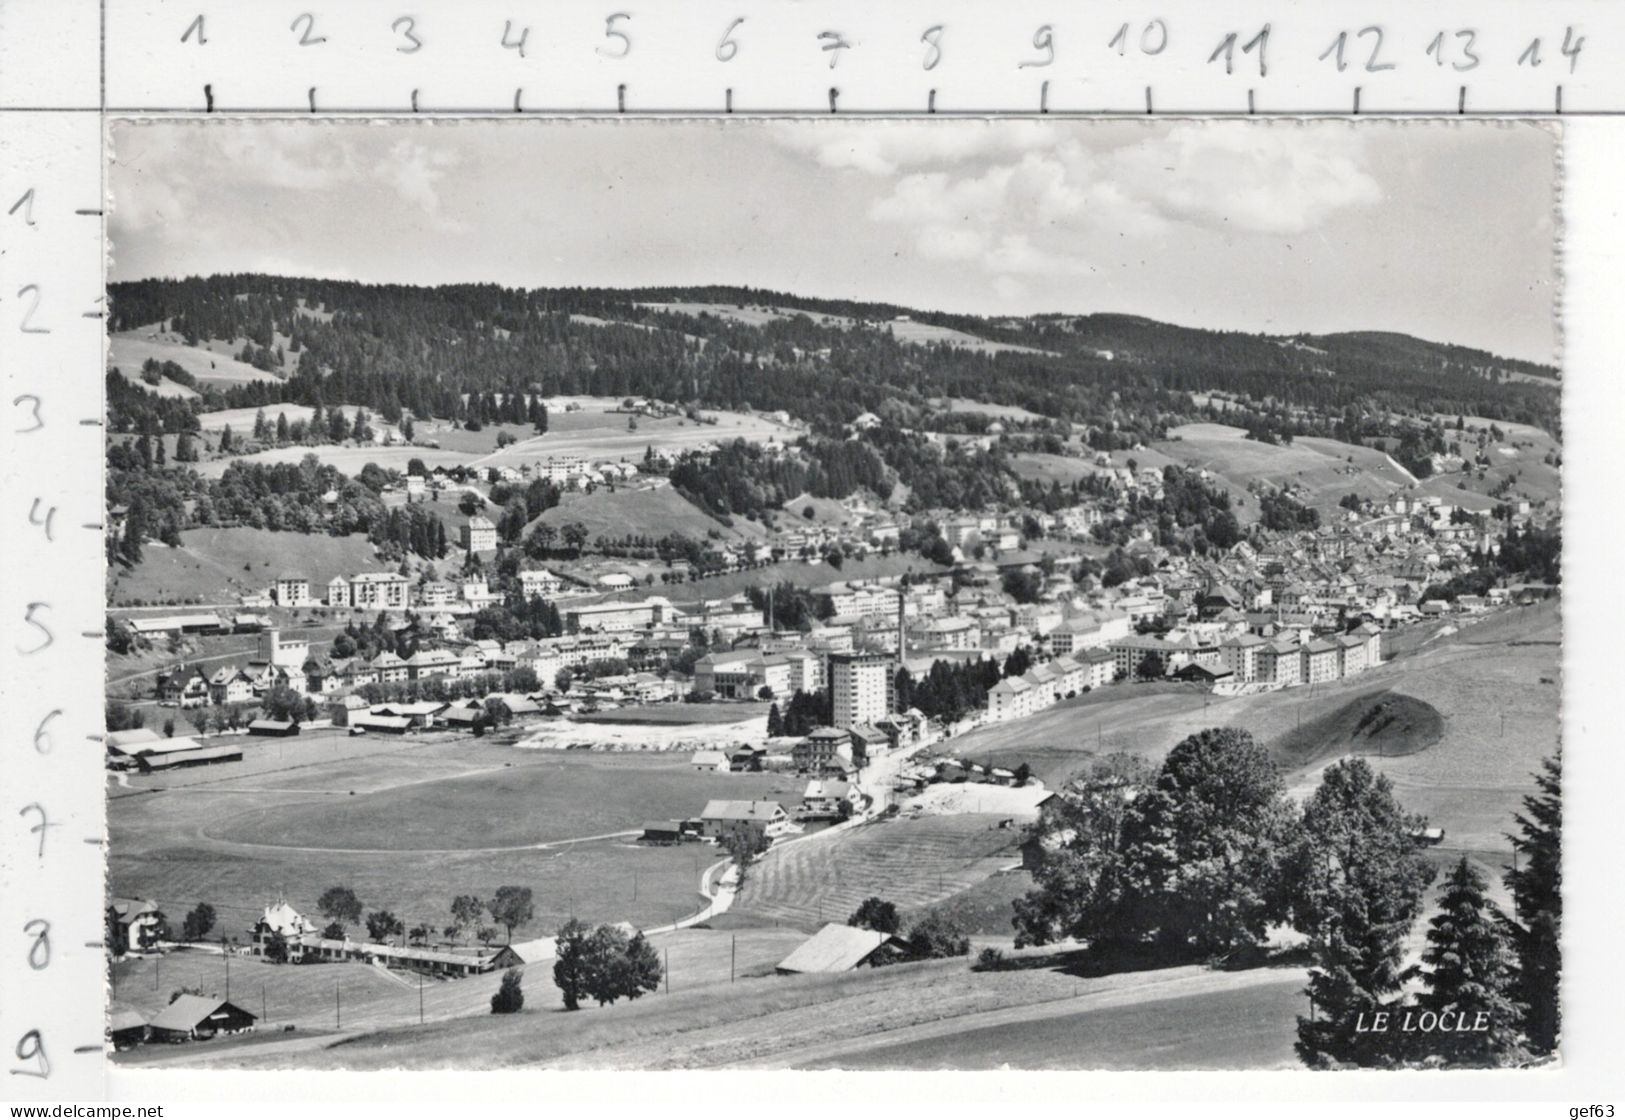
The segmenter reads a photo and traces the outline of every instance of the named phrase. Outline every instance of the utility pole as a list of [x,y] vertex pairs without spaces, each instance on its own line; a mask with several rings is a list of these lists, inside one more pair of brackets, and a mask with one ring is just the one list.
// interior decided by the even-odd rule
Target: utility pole
[[341,1006],[340,985],[337,981],[335,984],[335,1026],[337,1030],[341,1027]]
[[731,936],[730,947],[730,983],[735,982],[736,976],[736,962],[737,934]]
[[266,994],[266,986],[262,982],[262,1012],[261,1021],[268,1021]]
[[222,949],[225,966],[225,997],[229,1002],[230,994],[230,981],[229,964],[230,952],[222,937]]
[[670,978],[671,972],[669,958],[669,946],[664,948],[665,964],[664,976],[665,984],[665,990],[666,994],[670,995]]
[[419,975],[419,1013],[420,1025],[424,1023],[423,979],[423,974],[420,970]]

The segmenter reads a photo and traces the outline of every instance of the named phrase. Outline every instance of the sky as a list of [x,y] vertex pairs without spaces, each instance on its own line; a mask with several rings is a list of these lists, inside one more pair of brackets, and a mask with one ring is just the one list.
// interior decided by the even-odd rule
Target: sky
[[1392,330],[1536,361],[1556,360],[1558,133],[1534,122],[857,119],[330,121],[290,118],[269,120],[156,120],[115,123],[109,183],[111,279],[259,272],[398,283],[488,282],[514,287],[728,284],[974,314],[1125,312],[1192,326],[1274,333]]

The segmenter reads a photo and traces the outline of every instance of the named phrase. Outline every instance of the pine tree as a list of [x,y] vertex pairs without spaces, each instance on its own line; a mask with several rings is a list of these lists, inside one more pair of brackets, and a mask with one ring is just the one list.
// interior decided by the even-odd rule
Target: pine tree
[[777,703],[773,703],[770,707],[767,719],[767,737],[772,738],[782,737],[785,733],[784,721]]
[[1472,1026],[1472,1030],[1441,1030],[1422,1035],[1431,1053],[1453,1063],[1474,1066],[1491,1066],[1516,1049],[1521,1009],[1510,996],[1518,977],[1505,929],[1505,916],[1485,894],[1486,880],[1463,856],[1447,878],[1438,913],[1431,921],[1427,947],[1422,958],[1428,968],[1423,975],[1427,990],[1418,1001],[1423,1009]]
[[1559,986],[1561,967],[1561,820],[1562,816],[1561,752],[1542,762],[1542,772],[1534,775],[1539,792],[1524,797],[1525,813],[1516,817],[1520,834],[1510,836],[1519,865],[1503,878],[1513,895],[1514,913],[1508,924],[1518,963],[1519,980],[1514,994],[1526,1009],[1522,1024],[1530,1047],[1544,1054],[1556,1048],[1560,1030]]
[[253,437],[258,441],[263,441],[267,434],[267,423],[263,409],[259,409],[256,413],[255,421],[253,429]]

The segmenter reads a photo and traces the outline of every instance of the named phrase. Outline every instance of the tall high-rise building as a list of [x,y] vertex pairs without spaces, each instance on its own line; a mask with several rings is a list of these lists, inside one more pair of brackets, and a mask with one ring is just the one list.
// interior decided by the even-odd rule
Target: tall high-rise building
[[894,705],[895,659],[888,653],[832,653],[829,658],[834,727],[844,729],[881,719],[891,711]]

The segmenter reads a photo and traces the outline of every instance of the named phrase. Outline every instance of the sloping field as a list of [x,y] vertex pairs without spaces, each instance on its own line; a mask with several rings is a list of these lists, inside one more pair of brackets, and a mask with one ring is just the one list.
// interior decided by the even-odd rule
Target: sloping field
[[1489,465],[1483,468],[1484,480],[1477,479],[1478,467],[1469,472],[1439,475],[1425,480],[1420,488],[1421,493],[1477,509],[1491,509],[1496,503],[1486,493],[1511,478],[1510,498],[1528,498],[1532,502],[1555,502],[1561,497],[1561,467],[1543,461],[1549,452],[1561,457],[1562,447],[1549,433],[1532,426],[1468,416],[1464,418],[1469,432],[1454,434],[1455,417],[1439,417],[1446,429],[1446,438],[1459,438],[1465,452],[1476,452],[1476,428],[1487,431],[1492,424],[1503,430],[1505,438],[1499,443],[1490,444],[1488,450]]
[[[1557,748],[1561,725],[1560,628],[1556,602],[1538,607],[1515,609],[1442,639],[1399,664],[1395,689],[1437,710],[1445,718],[1440,741],[1427,749],[1400,757],[1374,757],[1370,761],[1392,779],[1399,802],[1446,830],[1444,848],[1505,855],[1508,846],[1505,837],[1524,794],[1534,789],[1530,774]],[[1305,793],[1319,776],[1319,766],[1295,776],[1293,792]]]
[[951,328],[912,320],[892,320],[883,325],[898,341],[920,345],[945,344],[959,348],[990,354],[1005,352],[1036,354],[1048,354],[1052,352],[1030,347],[993,341]]
[[818,325],[839,327],[846,330],[859,322],[851,318],[807,310],[760,305],[741,305],[695,302],[672,302],[668,303],[645,303],[638,305],[651,310],[697,317],[703,314],[753,327],[804,315]]
[[1033,348],[993,341],[954,329],[911,320],[890,320],[880,323],[867,323],[851,318],[798,309],[761,305],[736,305],[696,302],[642,303],[648,309],[693,316],[704,314],[754,327],[803,315],[819,325],[847,329],[861,325],[887,330],[902,342],[923,345],[942,343],[986,353],[1010,352],[1047,353]]
[[126,377],[139,384],[139,371],[146,360],[172,361],[193,375],[200,382],[226,386],[279,379],[272,374],[232,358],[225,343],[210,344],[220,348],[219,352],[208,348],[188,346],[174,335],[158,331],[156,327],[147,327],[134,331],[114,333],[109,340],[109,365],[118,367]]
[[1214,697],[1199,686],[1165,683],[1141,683],[1109,686],[1063,702],[1046,711],[1024,719],[988,725],[952,741],[947,751],[959,759],[1012,768],[1026,762],[1051,790],[1085,767],[1096,754],[1126,752],[1151,754],[1166,750],[1175,740],[1164,742],[1170,725],[1200,727],[1227,721],[1230,701]]
[[543,512],[527,526],[526,533],[537,524],[547,524],[559,528],[571,523],[584,524],[592,538],[602,535],[607,537],[644,536],[658,538],[674,533],[702,541],[714,532],[729,538],[739,538],[747,535],[736,526],[751,524],[740,519],[734,528],[727,528],[668,486],[655,489],[600,489],[590,494],[573,491],[563,494],[558,505]]
[[866,897],[879,896],[895,903],[900,910],[918,910],[976,884],[1013,860],[1018,831],[998,828],[998,814],[971,814],[956,816],[931,816],[912,821],[893,820],[818,835],[771,850],[751,871],[740,897],[729,914],[731,924],[784,924],[812,931],[828,921],[844,921]]
[[143,560],[128,572],[116,566],[110,569],[113,605],[152,604],[170,602],[228,603],[244,592],[264,589],[277,575],[291,571],[311,580],[312,594],[319,597],[332,577],[376,568],[376,550],[362,533],[344,537],[242,528],[202,528],[182,531],[180,548],[169,548],[150,541],[143,548]]
[[1209,470],[1232,496],[1245,502],[1239,511],[1244,521],[1256,520],[1257,502],[1248,495],[1247,486],[1258,481],[1277,486],[1287,482],[1308,490],[1307,503],[1321,512],[1324,519],[1337,513],[1339,499],[1351,492],[1370,498],[1380,498],[1415,484],[1415,479],[1381,452],[1332,440],[1304,437],[1285,447],[1246,439],[1244,429],[1224,425],[1204,423],[1186,425],[1170,430],[1170,439],[1156,444],[1157,449],[1189,465]]
[[[933,402],[934,406],[950,412],[961,412],[982,414],[1001,420],[1043,421],[1049,418],[1021,407],[981,402],[965,398],[941,398]],[[1009,349],[1021,349],[1016,346]]]
[[[207,411],[199,414],[200,428],[204,431],[217,431],[229,425],[237,437],[252,433],[257,412],[263,411],[268,421],[274,425],[279,414],[284,414],[290,423],[302,419],[308,421],[314,411],[310,406],[293,403],[279,403],[257,408],[244,408]],[[327,413],[338,411],[344,414],[349,422],[353,422],[356,407],[347,405],[333,405],[326,408]]]
[[[1022,452],[1011,457],[1012,470],[1021,478],[1047,483],[1058,480],[1065,485],[1103,471],[1093,461],[1094,453],[1084,447],[1078,456],[1033,452]],[[1187,461],[1167,451],[1166,445],[1112,452],[1108,457],[1113,468],[1127,467],[1131,460],[1138,469],[1150,468],[1160,470],[1169,465],[1185,465]],[[1245,507],[1237,511],[1242,520],[1256,519],[1256,506],[1251,515]]]
[[[1079,975],[1063,955],[1007,971],[974,973],[964,960],[921,962],[833,975],[770,976],[684,989],[673,950],[674,991],[572,1015],[556,1014],[547,992],[535,968],[526,973],[527,1004],[518,1015],[497,1017],[478,1012],[468,1018],[379,1031],[327,1045],[268,1039],[263,1046],[222,1049],[214,1067],[362,1069],[424,1068],[487,1069],[525,1067],[644,1069],[845,1065],[845,1056],[875,1047],[1000,1026],[1010,1063],[1020,1065],[1018,1039],[1032,1038],[1031,1065],[1088,1068],[1191,1051],[1207,1058],[1205,1065],[1290,1066],[1291,1007],[1301,1008],[1302,971],[1278,968],[1220,974],[1191,966],[1097,977]],[[1044,1021],[1108,1014],[1115,1007],[1124,1014],[1071,1026],[1073,1037],[1091,1039],[1091,1046],[1066,1048],[1066,1028],[1043,1030]],[[914,1068],[933,1068],[940,1063],[924,1056]],[[965,1054],[957,1064],[990,1065]],[[1279,1003],[1260,1001],[1265,991],[1281,996]],[[750,951],[741,930],[738,953]],[[180,1054],[165,1064],[186,1062]]]
[[876,1070],[1187,1070],[1300,1068],[1294,1053],[1295,1016],[1303,1011],[1302,976],[1295,970],[1280,970],[1285,975],[1262,974],[1246,987],[1198,991],[1162,999],[1132,999],[1063,1014],[1037,1013],[1018,1017],[995,1014],[971,1017],[946,1034],[930,1026],[864,1040],[835,1055],[797,1064],[797,1068]]
[[1040,481],[1046,483],[1058,481],[1065,486],[1097,473],[1099,469],[1086,459],[1047,453],[1023,452],[1012,457],[1012,470],[1022,479]]
[[1033,889],[1033,880],[1029,871],[1013,870],[995,874],[931,906],[902,914],[905,929],[929,911],[954,920],[970,937],[1012,937],[1013,901]]
[[606,460],[640,463],[649,448],[676,455],[709,444],[723,444],[740,438],[755,443],[790,443],[801,437],[802,431],[761,416],[739,412],[706,410],[704,416],[715,418],[716,423],[698,423],[683,417],[636,417],[636,427],[628,427],[628,415],[584,412],[574,413],[550,412],[548,433],[531,437],[473,461],[480,466],[516,466],[557,456],[580,456],[590,462]]
[[197,465],[196,469],[202,477],[220,478],[231,462],[268,463],[298,463],[308,454],[315,455],[320,462],[332,465],[346,475],[355,476],[369,463],[404,473],[413,458],[421,459],[429,468],[438,465],[450,466],[467,462],[469,456],[465,453],[397,444],[392,446],[371,445],[361,446],[324,445],[280,447],[246,455],[212,460]]
[[[1144,693],[1139,686],[1113,686],[1029,718],[981,729],[954,743],[957,756],[1012,766],[1026,760],[1051,789],[1085,766],[1093,754],[1126,751],[1157,760],[1184,737],[1209,726],[1240,726],[1265,745],[1310,759],[1287,772],[1288,788],[1299,798],[1311,793],[1325,764],[1356,752],[1390,776],[1402,805],[1446,829],[1445,847],[1482,852],[1505,851],[1505,833],[1541,759],[1556,750],[1560,725],[1558,603],[1550,603],[1506,610],[1431,640],[1406,657],[1342,681],[1245,697],[1217,698],[1200,692]],[[1372,739],[1336,733],[1351,717],[1355,725],[1379,699],[1406,697],[1397,725]],[[1302,748],[1322,720],[1331,732]]]

